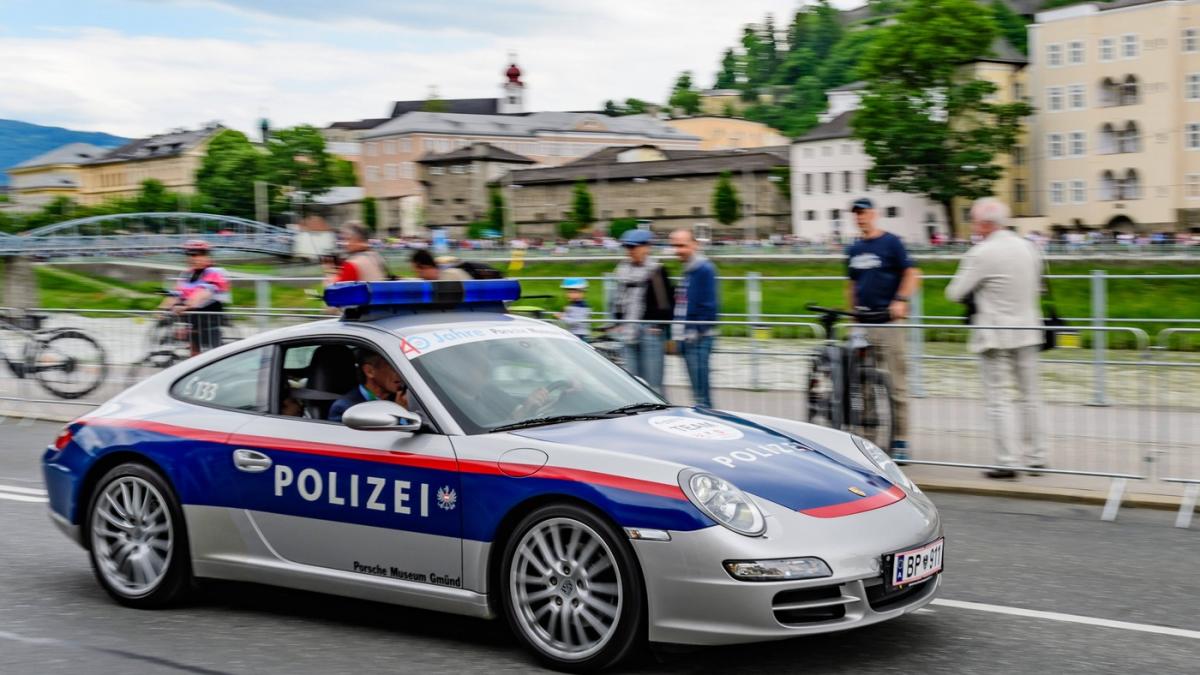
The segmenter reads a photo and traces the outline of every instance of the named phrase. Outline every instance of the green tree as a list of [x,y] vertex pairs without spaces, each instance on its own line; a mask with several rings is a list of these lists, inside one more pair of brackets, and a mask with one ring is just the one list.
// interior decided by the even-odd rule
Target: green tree
[[568,220],[558,223],[558,233],[561,238],[568,240],[574,239],[577,236],[581,229],[580,224],[572,220]]
[[272,211],[285,211],[290,209],[289,201],[278,192],[278,186],[287,186],[301,192],[304,201],[310,200],[313,195],[321,194],[337,184],[334,166],[334,157],[327,152],[324,139],[315,127],[308,125],[302,125],[274,131],[267,145],[268,153],[266,160],[268,181],[273,184],[272,193],[275,203]]
[[627,98],[625,101],[622,114],[625,115],[630,115],[645,114],[648,110],[650,105],[648,102],[635,98]]
[[636,218],[626,218],[616,218],[610,221],[608,232],[609,236],[614,239],[619,239],[625,232],[638,228],[638,223]]
[[678,76],[667,104],[673,109],[680,110],[686,115],[695,115],[700,111],[701,103],[700,93],[694,87],[691,71],[685,71]]
[[156,179],[147,179],[141,183],[138,195],[134,198],[133,209],[139,212],[169,212],[178,210],[179,204],[177,196],[167,190],[162,182]]
[[771,169],[771,176],[776,187],[779,191],[785,202],[790,203],[791,197],[790,174],[790,166],[784,165],[782,166],[777,166]]
[[335,186],[353,187],[359,185],[358,179],[355,169],[354,163],[348,160],[336,156],[332,158],[331,171],[333,181]]
[[604,102],[603,109],[604,114],[608,116],[619,116],[623,114],[621,109],[613,100],[609,99]]
[[722,109],[722,116],[731,118],[739,116],[738,113],[731,102],[726,102]]
[[361,204],[362,214],[362,221],[365,227],[372,232],[376,232],[378,224],[378,209],[377,200],[371,196],[365,196],[362,200]]
[[431,90],[429,96],[422,105],[421,110],[425,112],[438,113],[444,113],[449,112],[449,104],[444,100],[440,98],[435,90]]
[[595,222],[594,201],[585,181],[580,180],[575,183],[573,190],[571,216],[570,220],[583,229],[589,228]]
[[730,225],[737,221],[740,215],[741,205],[737,192],[732,182],[730,171],[723,171],[720,175],[712,197],[713,211],[718,221],[725,225]]
[[733,49],[725,49],[721,62],[721,68],[717,75],[714,85],[714,89],[732,89],[737,87],[739,76],[739,61]]
[[839,11],[827,0],[820,0],[811,10],[813,14],[811,36],[811,48],[817,59],[823,59],[832,51],[833,47],[842,37],[844,32]]
[[243,132],[227,129],[215,136],[209,143],[206,154],[196,174],[196,190],[204,199],[208,207],[215,213],[245,218],[256,217],[255,198],[255,181],[264,180],[264,156],[250,142]]
[[1028,53],[1028,42],[1027,22],[1009,7],[1007,3],[1002,0],[993,0],[991,4],[994,19],[1001,35],[1008,42],[1024,54]]
[[500,189],[496,187],[489,188],[489,205],[486,224],[491,229],[502,234],[506,231],[505,223],[506,225],[505,201]]
[[1022,118],[1033,112],[1025,103],[998,104],[988,101],[996,86],[975,78],[968,66],[986,50],[998,31],[990,14],[978,12],[978,5],[971,0],[926,0],[908,4],[893,24],[883,29],[864,59],[862,67],[870,85],[852,125],[874,163],[867,180],[888,190],[924,195],[942,205],[951,228],[955,224],[954,198],[972,199],[992,194],[992,187],[1003,171],[994,158],[1012,148],[1020,131]]
[[473,221],[467,225],[466,238],[472,240],[479,240],[483,238],[485,233],[490,227],[490,223],[485,221]]

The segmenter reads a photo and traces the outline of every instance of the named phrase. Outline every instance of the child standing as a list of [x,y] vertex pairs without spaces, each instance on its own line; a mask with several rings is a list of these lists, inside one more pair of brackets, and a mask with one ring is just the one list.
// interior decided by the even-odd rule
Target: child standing
[[589,319],[591,310],[585,299],[585,295],[588,285],[587,280],[582,278],[566,278],[561,286],[566,292],[568,303],[558,317],[565,323],[568,331],[580,338],[586,340],[590,337],[591,331]]

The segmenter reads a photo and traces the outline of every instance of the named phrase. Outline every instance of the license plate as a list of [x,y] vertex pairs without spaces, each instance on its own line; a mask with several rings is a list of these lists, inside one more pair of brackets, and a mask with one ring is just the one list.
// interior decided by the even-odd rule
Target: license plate
[[922,547],[892,554],[890,584],[895,587],[907,585],[932,576],[942,571],[944,542],[944,537]]

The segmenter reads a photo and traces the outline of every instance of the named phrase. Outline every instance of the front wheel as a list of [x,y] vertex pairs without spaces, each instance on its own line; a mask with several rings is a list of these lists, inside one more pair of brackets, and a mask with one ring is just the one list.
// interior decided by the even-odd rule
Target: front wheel
[[856,381],[852,382],[850,388],[850,431],[873,442],[890,453],[891,444],[895,437],[896,420],[892,403],[890,380],[885,372],[875,368],[865,368],[858,371]]
[[625,658],[645,640],[644,584],[631,547],[619,530],[587,510],[574,505],[552,505],[537,509],[522,520],[506,544],[501,575],[503,607],[513,632],[549,667],[574,672],[591,672],[606,668]]
[[38,347],[32,355],[31,362],[26,364],[27,372],[33,372],[43,388],[62,399],[76,399],[88,395],[103,383],[107,370],[106,354],[98,342],[90,336],[78,330],[67,329],[57,331],[39,340]]
[[840,415],[836,414],[836,381],[833,369],[833,363],[828,357],[821,355],[813,358],[810,364],[807,392],[807,417],[809,422],[818,425],[837,429]]
[[186,532],[181,508],[171,488],[158,473],[141,464],[127,463],[113,468],[98,483],[89,502],[87,520],[90,554],[93,569],[100,584],[110,596],[123,605],[146,609],[163,607],[182,597],[191,584],[191,570]]

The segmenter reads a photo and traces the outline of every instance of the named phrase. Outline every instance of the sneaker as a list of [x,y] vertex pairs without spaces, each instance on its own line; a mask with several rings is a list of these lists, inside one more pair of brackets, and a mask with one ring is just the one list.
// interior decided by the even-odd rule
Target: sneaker
[[895,462],[900,463],[910,459],[907,442],[903,440],[894,440],[891,445],[890,455]]
[[1025,472],[1032,477],[1038,477],[1044,475],[1039,470],[1048,468],[1047,464],[1043,463],[1034,463],[1027,466],[1029,470]]
[[996,479],[1017,479],[1017,472],[1010,469],[992,469],[983,473],[987,478]]

